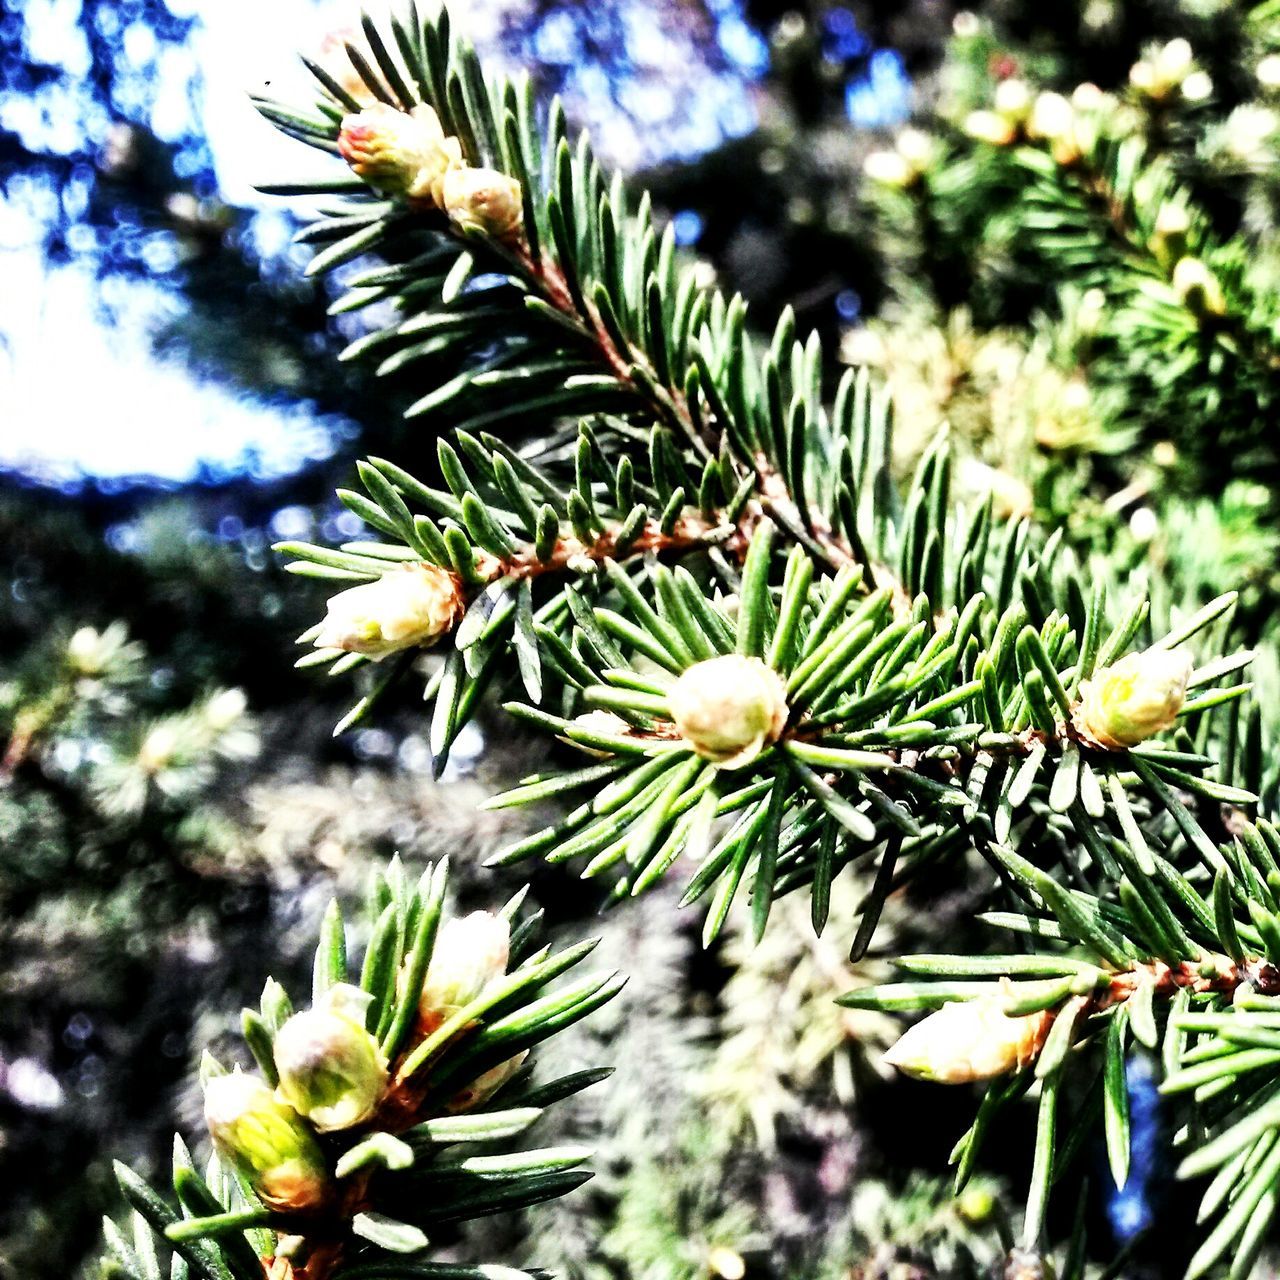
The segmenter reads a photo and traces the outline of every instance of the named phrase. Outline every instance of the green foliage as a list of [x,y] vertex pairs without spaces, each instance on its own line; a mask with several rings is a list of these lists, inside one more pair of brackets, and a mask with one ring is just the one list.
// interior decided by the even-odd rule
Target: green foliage
[[[424,1252],[441,1226],[560,1197],[585,1182],[586,1151],[578,1146],[512,1151],[507,1144],[533,1126],[546,1107],[600,1080],[607,1072],[581,1071],[538,1085],[529,1079],[528,1050],[606,1003],[622,986],[615,974],[595,974],[549,990],[549,984],[587,957],[593,942],[554,952],[536,945],[537,915],[515,926],[523,892],[498,917],[503,935],[510,929],[510,954],[473,954],[475,932],[442,924],[447,864],[430,868],[413,884],[398,859],[372,879],[367,910],[370,941],[358,977],[346,954],[346,930],[336,901],[327,912],[315,954],[312,1009],[322,1011],[333,992],[359,992],[360,1022],[343,1025],[342,1033],[375,1044],[384,1064],[371,1110],[340,1125],[297,1115],[278,1093],[273,1103],[314,1135],[285,1155],[277,1136],[266,1153],[261,1106],[233,1117],[211,1095],[232,1077],[208,1056],[202,1070],[216,1154],[202,1175],[179,1137],[173,1161],[173,1200],[151,1188],[125,1165],[116,1167],[120,1185],[134,1212],[131,1237],[108,1221],[109,1275],[147,1280],[163,1276],[247,1280],[257,1276],[452,1276],[482,1280],[496,1269],[430,1261]],[[281,1033],[296,1015],[285,988],[269,979],[259,1008],[243,1011],[244,1037],[269,1090],[293,1068],[281,1048]],[[480,975],[460,1004],[438,1004],[442,972]],[[305,1178],[291,1173],[282,1193],[272,1175],[286,1160],[307,1160]],[[314,1087],[332,1088],[322,1075]],[[337,1070],[330,1048],[327,1070]],[[318,1163],[304,1152],[319,1149]]]
[[[1159,1058],[1165,1091],[1184,1110],[1182,1173],[1211,1174],[1192,1278],[1223,1265],[1247,1275],[1275,1211],[1280,864],[1273,774],[1241,674],[1251,657],[1229,634],[1238,598],[1212,570],[1153,600],[1122,589],[1126,555],[1100,527],[1040,533],[1013,504],[956,500],[953,433],[915,429],[915,474],[902,485],[890,395],[867,370],[847,370],[830,391],[822,345],[785,312],[767,340],[749,331],[744,300],[716,292],[581,140],[570,140],[559,103],[540,116],[527,82],[487,75],[444,11],[423,19],[413,3],[348,50],[355,78],[313,66],[320,92],[301,108],[262,99],[259,110],[290,136],[348,158],[356,173],[266,188],[281,194],[335,196],[301,238],[320,247],[309,272],[343,271],[342,310],[395,316],[349,349],[414,386],[410,416],[443,428],[436,478],[372,457],[341,500],[373,533],[339,548],[284,543],[293,570],[348,589],[301,639],[331,674],[378,664],[340,730],[362,721],[397,679],[424,679],[437,770],[492,687],[513,716],[591,757],[585,768],[539,772],[493,803],[497,808],[571,799],[564,816],[494,855],[500,864],[537,856],[608,878],[612,902],[658,888],[682,857],[696,865],[682,901],[708,901],[702,939],[716,941],[742,889],[758,941],[784,894],[805,889],[815,934],[840,906],[855,963],[868,954],[890,897],[955,873],[972,878],[985,921],[1014,936],[1006,953],[896,957],[906,981],[855,988],[844,1003],[879,1013],[938,1010],[897,1046],[896,1063],[935,1080],[993,1080],[954,1157],[963,1187],[996,1120],[1026,1093],[1039,1098],[1024,1227],[1008,1267],[1036,1270],[1047,1250],[1050,1191],[1098,1132],[1116,1185],[1127,1182],[1130,1144],[1126,1060],[1140,1051]],[[903,256],[924,255],[936,235],[997,295],[1014,291],[982,276],[988,263],[1036,279],[1052,265],[1059,279],[1037,339],[1013,342],[1028,383],[1097,381],[1099,398],[1055,419],[1062,454],[1090,454],[1098,477],[1180,415],[1174,458],[1203,459],[1209,420],[1234,476],[1272,483],[1273,448],[1254,428],[1273,402],[1275,315],[1267,255],[1209,215],[1191,172],[1164,153],[1191,139],[1201,98],[1182,49],[1154,49],[1127,102],[1091,94],[1039,103],[1012,81],[947,138],[898,152],[914,163],[886,195],[887,211],[916,234]],[[482,1002],[405,1047],[442,891],[434,884],[379,897],[368,977],[380,1044],[404,1080],[430,1063],[423,1106],[612,994],[603,980],[451,1040],[492,1008]],[[170,1239],[267,1223],[323,1255],[324,1236],[213,1191],[203,1227],[169,1227]],[[648,1239],[669,1204],[642,1164],[618,1229]],[[361,1249],[421,1246],[420,1226],[392,1194],[390,1218],[360,1225]],[[494,192],[518,190],[522,217],[481,218],[449,182],[466,171]],[[1092,489],[1089,469],[1030,477],[1052,503]],[[354,1161],[400,1159],[386,1141],[340,1153],[326,1138],[339,1181]],[[867,887],[855,907],[833,895],[834,877],[851,865]],[[264,1007],[251,1033],[267,1071],[271,1013]],[[1063,1273],[1081,1275],[1083,1235],[1076,1229]],[[335,927],[321,973],[344,965]],[[714,1201],[715,1183],[691,1178],[693,1202]],[[520,982],[542,981],[559,961],[540,959]],[[387,985],[407,959],[409,997]],[[517,1160],[510,1203],[528,1202]]]

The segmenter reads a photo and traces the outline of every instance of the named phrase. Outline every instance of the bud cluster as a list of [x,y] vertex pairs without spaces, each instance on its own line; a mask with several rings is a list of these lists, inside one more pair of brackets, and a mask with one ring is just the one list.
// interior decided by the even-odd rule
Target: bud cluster
[[864,173],[868,178],[885,186],[907,189],[916,185],[929,170],[936,156],[937,144],[930,135],[918,129],[910,128],[901,131],[895,139],[893,148],[873,151],[864,160]]
[[520,182],[494,169],[467,165],[459,138],[446,134],[435,109],[423,103],[408,111],[374,100],[343,119],[338,138],[339,152],[355,173],[384,194],[403,198],[418,207],[442,210],[460,231],[506,241],[518,239],[523,222],[523,200]]
[[992,108],[970,112],[964,123],[965,131],[973,138],[997,146],[1010,146],[1025,136],[1025,129],[1032,110],[1031,92],[1025,81],[1017,78],[1008,78],[997,84]]
[[1187,102],[1199,102],[1209,97],[1213,90],[1212,79],[1195,64],[1193,51],[1187,39],[1176,38],[1150,51],[1131,67],[1129,78],[1130,85],[1140,99],[1154,105],[1165,105],[1177,95]]
[[1042,91],[1033,97],[1025,81],[1010,79],[1001,82],[996,90],[992,109],[970,112],[964,123],[965,131],[972,137],[996,146],[1009,146],[1022,141],[1044,143],[1058,165],[1068,166],[1076,163],[1094,145],[1101,117],[1115,107],[1114,100],[1091,83],[1080,84],[1069,98],[1055,91]]
[[[270,1066],[274,1068],[275,1088],[260,1075],[237,1071],[210,1075],[205,1082],[205,1117],[214,1146],[222,1158],[243,1177],[266,1206],[281,1214],[313,1215],[343,1202],[342,1167],[327,1139],[384,1127],[394,1134],[420,1121],[418,1099],[402,1095],[377,1035],[367,1025],[372,994],[342,982],[330,988],[308,1009],[292,1014],[278,1027],[270,1044]],[[402,1063],[418,1045],[503,978],[509,961],[510,929],[507,919],[485,911],[445,922],[439,929],[418,1003],[417,1025],[395,1062]],[[448,1115],[465,1111],[486,1101],[519,1070],[527,1055],[526,1050],[489,1069],[435,1105]],[[401,994],[414,960],[408,956],[396,985]]]

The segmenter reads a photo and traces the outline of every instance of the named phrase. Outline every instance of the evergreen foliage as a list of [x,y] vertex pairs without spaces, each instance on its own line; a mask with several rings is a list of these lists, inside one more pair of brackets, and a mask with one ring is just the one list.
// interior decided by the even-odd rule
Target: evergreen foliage
[[414,885],[397,859],[369,886],[369,942],[356,984],[337,901],[327,911],[315,955],[311,1009],[297,1014],[284,987],[269,979],[259,1009],[243,1011],[243,1035],[260,1074],[231,1073],[207,1054],[201,1071],[215,1156],[202,1175],[180,1137],[175,1141],[172,1199],[157,1192],[123,1164],[116,1173],[134,1215],[129,1233],[107,1221],[108,1274],[136,1280],[199,1277],[209,1280],[421,1276],[479,1280],[540,1274],[423,1260],[430,1239],[447,1225],[560,1196],[584,1182],[586,1151],[578,1146],[511,1152],[507,1144],[530,1127],[546,1107],[600,1080],[608,1072],[580,1071],[534,1086],[526,1062],[530,1048],[606,1003],[622,985],[616,974],[593,974],[549,990],[548,985],[586,958],[593,942],[554,952],[535,944],[539,913],[513,928],[523,893],[495,917],[482,914],[443,923],[447,864],[428,868]]
[[[302,106],[263,98],[258,109],[289,136],[347,159],[353,172],[265,189],[321,199],[310,273],[342,272],[341,312],[369,308],[375,325],[350,351],[415,384],[411,417],[442,430],[437,474],[419,478],[387,458],[369,458],[341,500],[378,536],[334,548],[284,543],[291,570],[340,586],[302,664],[358,673],[362,694],[338,730],[363,722],[397,680],[424,682],[437,769],[492,689],[512,716],[581,751],[591,763],[528,777],[494,806],[565,800],[563,817],[494,855],[504,865],[536,856],[608,879],[613,902],[655,890],[682,856],[696,866],[681,897],[706,904],[702,940],[716,940],[739,893],[749,897],[752,938],[768,940],[779,898],[801,889],[817,935],[842,907],[853,962],[869,953],[891,895],[963,868],[977,882],[997,950],[911,956],[887,946],[904,980],[855,987],[841,1003],[880,1014],[934,1011],[896,1043],[888,1060],[915,1076],[987,1086],[975,1120],[952,1153],[960,1188],[973,1177],[989,1133],[1026,1094],[1035,1098],[1035,1137],[1023,1222],[1007,1258],[1008,1274],[1041,1274],[1051,1250],[1050,1193],[1100,1132],[1115,1186],[1127,1183],[1131,1151],[1127,1062],[1150,1053],[1177,1116],[1179,1176],[1206,1180],[1190,1275],[1248,1275],[1275,1215],[1280,1164],[1280,830],[1273,822],[1276,780],[1242,674],[1253,656],[1233,639],[1234,591],[1188,607],[1188,592],[1152,602],[1127,587],[1109,541],[1044,532],[990,491],[968,502],[952,493],[957,451],[946,429],[915,449],[914,475],[900,484],[891,395],[866,368],[830,381],[822,344],[785,313],[767,339],[752,333],[742,297],[725,298],[654,224],[650,205],[601,172],[586,138],[571,139],[559,104],[540,114],[526,81],[488,75],[442,11],[424,18],[412,4],[346,43],[349,66],[309,64],[319,88]],[[1141,406],[1118,453],[1176,416],[1188,426],[1177,448],[1197,458],[1199,423],[1220,417],[1239,472],[1271,484],[1271,444],[1256,431],[1275,377],[1268,257],[1198,207],[1193,181],[1150,142],[1188,138],[1195,64],[1168,45],[1153,52],[1128,108],[1088,94],[1034,106],[1025,84],[965,118],[970,137],[899,152],[890,218],[918,234],[987,235],[1030,276],[1053,262],[1064,288],[1038,354],[1049,368],[1087,340],[1118,403]],[[382,891],[364,984],[396,1034],[378,1040],[395,1064],[430,950],[405,938],[439,912],[440,883]],[[540,1003],[456,1040],[437,1031],[400,1061],[399,1078],[438,1048],[434,1096],[608,998],[600,979],[557,1012]],[[270,1226],[322,1260],[279,1275],[326,1276],[328,1220],[311,1228],[203,1182],[188,1226],[126,1179],[137,1207],[175,1241]],[[519,1204],[577,1178],[512,1161],[495,1165]],[[334,1275],[485,1275],[355,1253]],[[360,1249],[422,1248],[419,1224],[375,1221]],[[218,1277],[246,1236],[186,1248],[187,1261]],[[317,971],[343,982],[340,922],[329,926]],[[272,1010],[245,1024],[269,1080]],[[1059,1274],[1084,1275],[1083,1217],[1078,1215]],[[159,1276],[142,1246],[115,1243],[127,1275]],[[832,883],[849,866],[867,887],[851,908]],[[399,1146],[371,1135],[363,1160],[400,1159]],[[554,958],[515,970],[512,983],[543,981]],[[903,1213],[903,1234],[929,1235],[936,1218]],[[455,1014],[450,1034],[495,1011],[484,1004]],[[959,52],[977,64],[989,51],[979,30]],[[392,978],[408,955],[411,980],[397,995]],[[1251,17],[1264,45],[1271,5]],[[292,1255],[265,1239],[256,1257]]]

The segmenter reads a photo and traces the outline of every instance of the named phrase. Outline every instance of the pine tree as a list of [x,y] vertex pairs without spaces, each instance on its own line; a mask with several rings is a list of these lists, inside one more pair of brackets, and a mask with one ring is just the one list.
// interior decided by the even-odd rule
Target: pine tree
[[[437,769],[484,699],[496,691],[513,717],[587,757],[525,779],[495,804],[564,803],[563,817],[493,859],[571,862],[619,902],[653,888],[682,856],[696,866],[683,901],[705,904],[703,941],[718,937],[735,898],[749,896],[752,934],[763,938],[779,897],[801,890],[818,934],[828,925],[835,875],[850,866],[869,883],[849,927],[855,961],[868,953],[889,896],[962,864],[980,884],[993,952],[892,956],[904,979],[851,990],[843,1004],[890,1014],[933,1011],[895,1043],[888,1061],[922,1079],[986,1085],[975,1121],[953,1153],[961,1188],[976,1173],[986,1138],[1028,1093],[1038,1117],[1024,1219],[1009,1266],[1025,1275],[1048,1263],[1050,1191],[1099,1132],[1115,1184],[1126,1183],[1130,1143],[1126,1061],[1149,1052],[1179,1113],[1180,1174],[1203,1179],[1204,1236],[1187,1274],[1247,1274],[1274,1215],[1280,1166],[1280,861],[1258,718],[1246,708],[1248,653],[1232,645],[1233,592],[1155,625],[1149,601],[1124,591],[1122,566],[981,501],[953,497],[954,444],[945,430],[927,444],[908,483],[897,483],[891,398],[865,368],[828,387],[823,348],[785,313],[768,339],[751,332],[741,297],[724,298],[653,221],[650,204],[601,172],[586,138],[571,139],[559,103],[539,113],[526,80],[487,74],[442,11],[425,19],[411,3],[382,29],[369,19],[345,44],[345,60],[309,64],[319,90],[302,105],[261,98],[258,109],[287,134],[347,161],[328,178],[265,188],[321,201],[303,241],[321,246],[308,271],[342,273],[341,311],[369,308],[375,326],[349,352],[419,381],[410,417],[445,431],[432,477],[371,457],[341,500],[379,536],[337,548],[285,543],[291,569],[335,584],[326,617],[304,632],[305,664],[358,673],[362,694],[338,730],[363,722],[398,683],[424,683]],[[438,875],[411,889],[394,874],[377,883],[360,1018],[351,1018],[340,921],[331,918],[319,954],[313,1010],[352,1029],[324,1070],[326,1101],[286,1080],[288,1010],[273,987],[245,1028],[262,1073],[254,1106],[279,1109],[303,1199],[275,1190],[277,1146],[259,1158],[210,1108],[214,1140],[257,1199],[216,1168],[202,1182],[178,1159],[179,1210],[123,1175],[135,1207],[200,1274],[291,1276],[498,1275],[419,1260],[431,1223],[417,1220],[396,1176],[448,1186],[421,1211],[455,1217],[569,1188],[578,1152],[471,1162],[456,1183],[401,1134],[492,1135],[432,1111],[464,1083],[603,1001],[614,988],[605,978],[515,1010],[569,958],[537,958],[417,1042],[412,1027],[443,893]],[[1195,359],[1230,360],[1239,416],[1259,410],[1260,384],[1237,375],[1264,334],[1230,308],[1238,277],[1196,240],[1201,273],[1144,290],[1166,362],[1144,370],[1170,395],[1210,395]],[[340,1103],[374,1130],[348,1149],[316,1111]],[[143,1232],[114,1248],[125,1275],[159,1276]],[[1082,1275],[1083,1241],[1075,1232],[1061,1273]],[[434,1055],[425,1097],[401,1090]]]

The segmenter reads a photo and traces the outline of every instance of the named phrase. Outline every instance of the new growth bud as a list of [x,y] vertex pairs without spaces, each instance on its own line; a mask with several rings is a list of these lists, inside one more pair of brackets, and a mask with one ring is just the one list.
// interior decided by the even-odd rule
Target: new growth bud
[[454,224],[463,232],[480,233],[499,240],[508,240],[517,236],[523,223],[523,205],[521,184],[514,179],[496,170],[484,168],[457,168],[445,173],[442,188],[442,204]]
[[365,1028],[365,1012],[371,996],[350,985],[342,984],[332,987],[319,1004],[290,1018],[275,1036],[274,1053],[281,1097],[320,1131],[348,1128],[367,1120],[375,1111],[386,1090],[388,1078],[387,1063],[374,1036]]
[[1280,88],[1280,54],[1269,54],[1260,60],[1256,68],[1256,74],[1259,85],[1266,91],[1273,91]]
[[997,86],[994,95],[994,107],[997,113],[1014,122],[1021,122],[1027,119],[1032,104],[1031,91],[1026,82],[1017,78],[1003,79]]
[[1198,257],[1183,257],[1177,262],[1172,275],[1172,285],[1186,308],[1199,318],[1225,315],[1226,303],[1222,288],[1216,276]]
[[408,113],[379,101],[343,120],[338,140],[339,151],[357,175],[386,194],[420,200],[441,208],[443,183],[447,173],[463,165],[459,139],[445,135],[435,111],[424,103]]
[[896,151],[878,150],[868,154],[863,165],[863,171],[868,179],[886,186],[904,188],[910,186],[918,176],[907,160]]
[[1174,725],[1184,702],[1194,663],[1186,650],[1149,649],[1143,652],[1129,654],[1113,665],[1098,671],[1081,685],[1080,697],[1073,714],[1073,722],[1078,730],[1097,745],[1114,750],[1129,748]]
[[1149,53],[1132,66],[1129,77],[1131,86],[1142,96],[1156,103],[1163,102],[1179,89],[1189,100],[1203,100],[1212,90],[1212,82],[1204,72],[1195,68],[1192,46],[1185,39],[1177,38]]
[[257,1076],[237,1072],[210,1078],[205,1085],[205,1117],[215,1149],[247,1179],[266,1206],[284,1212],[301,1212],[318,1209],[328,1197],[330,1183],[324,1159],[315,1138],[299,1115]]
[[1191,224],[1188,209],[1182,204],[1171,201],[1164,201],[1158,210],[1150,243],[1152,249],[1165,265],[1180,260],[1184,253]]
[[741,768],[755,759],[766,744],[777,741],[787,721],[786,687],[780,676],[759,658],[729,655],[698,662],[680,676],[667,698],[675,727],[697,754],[730,769]]
[[438,566],[419,562],[391,569],[376,581],[341,592],[329,600],[327,615],[313,644],[318,648],[334,648],[368,655],[376,661],[392,653],[408,648],[429,646],[452,628],[463,607],[458,585],[453,576]]
[[913,1077],[950,1085],[991,1079],[1031,1065],[1040,1053],[1055,1015],[1049,1011],[1013,1017],[1004,1014],[1001,997],[992,994],[971,1001],[948,1003],[908,1030],[884,1056],[886,1062]]
[[864,172],[869,179],[890,186],[904,188],[912,186],[928,171],[935,157],[936,145],[932,136],[918,129],[908,128],[901,131],[896,137],[893,150],[878,150],[869,154],[864,161]]
[[449,920],[440,930],[436,940],[419,1004],[421,1018],[435,1028],[459,1009],[475,1000],[489,984],[505,974],[509,958],[510,926],[506,918],[484,911],[478,911],[466,916]]
[[997,146],[1006,146],[1014,142],[1018,135],[1017,125],[996,112],[989,110],[978,110],[968,113],[963,126],[966,133],[977,140]]

